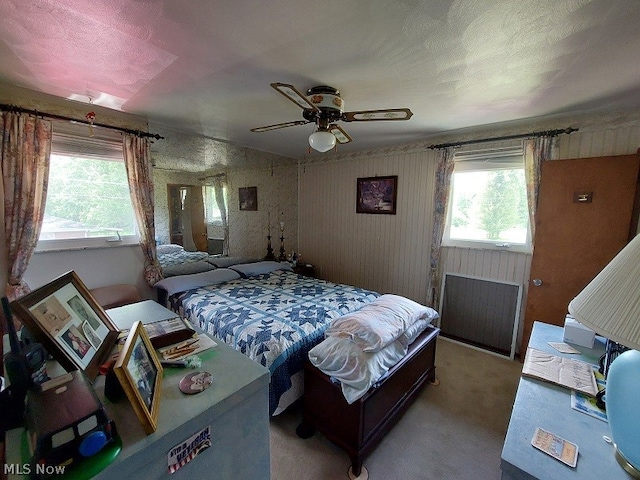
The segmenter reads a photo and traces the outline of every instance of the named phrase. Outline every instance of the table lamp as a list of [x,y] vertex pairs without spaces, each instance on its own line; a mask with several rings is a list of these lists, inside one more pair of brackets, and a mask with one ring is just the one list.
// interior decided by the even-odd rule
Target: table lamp
[[606,401],[607,415],[615,448],[615,456],[619,464],[634,478],[640,478],[640,351],[640,279],[640,235],[637,236],[625,246],[603,270],[570,302],[568,309],[576,320],[612,341],[617,342],[631,349],[617,356],[610,366],[606,382]]

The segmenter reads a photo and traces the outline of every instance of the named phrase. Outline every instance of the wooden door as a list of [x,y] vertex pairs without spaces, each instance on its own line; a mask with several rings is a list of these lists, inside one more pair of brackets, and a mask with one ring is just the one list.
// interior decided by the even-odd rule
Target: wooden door
[[170,239],[171,243],[179,244],[190,250],[195,249],[199,251],[208,251],[207,239],[206,222],[204,209],[203,186],[187,185],[178,185],[168,184],[169,217]]
[[567,312],[568,304],[624,246],[635,233],[637,211],[633,208],[636,201],[640,155],[619,156],[551,161],[544,162],[542,166],[538,208],[536,214],[535,244],[533,253],[521,347],[521,359],[526,351],[534,320],[562,326]]
[[183,207],[181,187],[174,185],[167,185],[168,208],[169,212],[169,227],[170,243],[180,245],[184,245],[183,238],[183,219],[182,213]]
[[191,229],[193,241],[197,250],[206,252],[208,250],[206,225],[203,195],[203,186],[191,186],[189,194],[190,200],[190,207]]

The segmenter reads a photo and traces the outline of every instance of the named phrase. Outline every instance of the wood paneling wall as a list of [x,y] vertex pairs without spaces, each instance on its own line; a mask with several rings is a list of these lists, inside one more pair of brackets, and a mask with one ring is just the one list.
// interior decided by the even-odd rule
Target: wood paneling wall
[[[435,166],[438,153],[426,147],[434,142],[469,139],[462,136],[455,138],[436,139],[423,145],[333,157],[325,161],[302,161],[299,167],[299,248],[304,261],[313,263],[323,278],[384,292],[399,294],[423,303],[427,302],[426,281],[429,270]],[[475,133],[473,139],[570,126],[579,128],[578,132],[558,137],[558,158],[562,159],[635,153],[640,146],[640,119],[637,114],[573,118],[547,123],[533,123],[528,127],[520,126],[517,131],[501,130],[486,131],[486,135]],[[524,286],[523,306],[526,302],[531,255],[516,252],[457,248],[443,248],[441,270],[484,278],[519,283]],[[398,205],[397,216],[355,214],[356,178],[377,175],[398,175]]]
[[[426,284],[432,220],[435,165],[436,151],[424,151],[412,153],[363,157],[345,161],[305,164],[299,167],[299,249],[304,261],[313,263],[322,278],[363,287],[385,293],[396,293],[423,303],[426,301]],[[398,175],[397,215],[356,214],[356,184],[359,177]]]
[[628,121],[619,126],[610,126],[599,129],[595,127],[585,128],[570,135],[566,135],[559,137],[559,159],[584,158],[614,155],[632,154],[637,152],[640,147],[640,119],[634,122]]

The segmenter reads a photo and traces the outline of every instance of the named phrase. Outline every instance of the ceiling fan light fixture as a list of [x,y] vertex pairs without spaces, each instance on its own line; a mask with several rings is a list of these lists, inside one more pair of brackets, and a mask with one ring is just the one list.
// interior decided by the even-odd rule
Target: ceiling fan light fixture
[[336,137],[331,133],[327,131],[316,131],[309,136],[309,145],[315,150],[319,152],[325,152],[330,150],[335,147],[336,141]]
[[294,85],[277,82],[270,84],[273,88],[302,109],[302,115],[305,120],[299,120],[252,128],[251,132],[266,132],[297,125],[309,124],[314,123],[317,130],[309,136],[309,154],[312,148],[319,152],[326,152],[334,148],[337,143],[346,144],[353,140],[336,122],[341,121],[347,122],[405,120],[410,119],[413,113],[407,108],[368,110],[345,112],[344,108],[345,104],[338,90],[330,86],[322,85],[309,88],[305,97]]

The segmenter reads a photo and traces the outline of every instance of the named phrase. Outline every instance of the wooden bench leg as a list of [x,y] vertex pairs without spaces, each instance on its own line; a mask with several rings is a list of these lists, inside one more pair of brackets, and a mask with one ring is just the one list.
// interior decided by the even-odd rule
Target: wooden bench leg
[[298,437],[303,439],[307,439],[311,437],[315,434],[316,430],[312,426],[307,423],[303,421],[303,422],[300,423],[296,429],[296,433]]
[[352,459],[352,465],[348,471],[348,476],[349,480],[368,480],[368,470],[362,465],[362,461],[361,459],[355,462],[354,463]]

